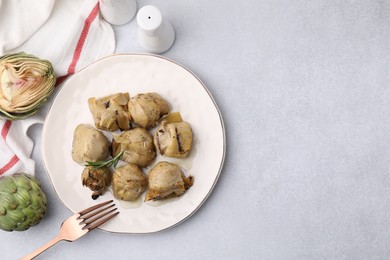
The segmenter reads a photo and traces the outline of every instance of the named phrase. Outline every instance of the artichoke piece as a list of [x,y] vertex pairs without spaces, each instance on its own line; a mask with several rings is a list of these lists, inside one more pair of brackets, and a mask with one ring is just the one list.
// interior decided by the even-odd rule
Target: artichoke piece
[[148,174],[148,191],[146,195],[145,201],[154,200],[161,200],[173,197],[177,197],[180,196],[188,189],[193,185],[193,176],[185,177],[184,175],[178,166],[175,164],[163,161],[164,162],[160,162],[153,167]]
[[97,99],[93,97],[88,99],[89,108],[93,116],[94,121],[96,128],[109,131],[124,130],[129,130],[131,127],[131,117],[128,111],[128,103],[130,98],[128,93],[118,93],[103,98]]
[[110,185],[111,183],[112,175],[108,167],[103,167],[97,168],[92,166],[88,166],[83,170],[81,180],[82,178],[82,185],[87,187],[91,190],[93,191],[92,196],[91,196],[94,200],[98,198],[99,196],[104,194],[104,193]]
[[148,131],[142,128],[137,128],[122,132],[120,135],[114,135],[111,147],[112,152],[112,156],[115,156],[121,152],[124,151],[122,158],[122,160],[128,163],[135,164],[141,167],[145,167],[149,165],[154,159],[156,155],[152,137]]
[[17,120],[26,118],[32,115],[45,103],[55,87],[56,77],[52,66],[49,61],[40,59],[32,55],[21,52],[22,53],[11,54],[0,57],[0,118],[2,119]]
[[139,168],[136,164],[128,164],[123,166],[116,168],[113,174],[112,184],[114,196],[118,199],[128,201],[135,201],[142,193],[146,189],[147,183],[147,178]]
[[193,134],[190,126],[187,122],[183,122],[179,113],[173,113],[162,119],[162,121],[156,132],[154,134],[154,143],[158,151],[163,155],[170,157],[182,158],[186,158],[191,149],[193,137]]
[[144,128],[149,128],[155,126],[161,117],[166,114],[170,112],[169,104],[161,96],[156,93],[146,93],[144,94],[138,94],[132,98],[130,100],[128,105],[131,116],[134,122],[138,125]]
[[161,121],[164,121],[168,123],[173,123],[182,122],[183,120],[181,116],[180,112],[172,112],[168,114],[163,117],[162,117]]
[[13,175],[0,177],[0,229],[7,231],[22,231],[39,223],[45,215],[47,207],[47,202],[46,197],[42,190],[41,190],[39,182],[33,177],[25,173],[17,173]]
[[103,133],[89,125],[85,124],[81,124],[76,127],[74,133],[72,149],[72,156],[73,160],[79,163],[90,161],[94,162],[95,161],[103,160],[108,157],[109,151],[109,141]]

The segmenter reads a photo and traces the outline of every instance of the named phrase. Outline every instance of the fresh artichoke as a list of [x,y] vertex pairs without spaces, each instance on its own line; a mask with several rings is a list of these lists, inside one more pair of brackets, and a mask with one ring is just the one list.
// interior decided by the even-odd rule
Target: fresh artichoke
[[40,59],[32,55],[21,52],[22,53],[11,54],[0,57],[0,118],[4,119],[15,120],[26,118],[32,115],[45,103],[52,92],[56,81],[56,77],[52,66],[49,61]]
[[111,184],[112,175],[108,167],[105,166],[98,168],[94,166],[88,166],[83,170],[81,180],[82,178],[82,185],[87,187],[91,190],[93,191],[92,196],[91,196],[94,200],[104,193]]
[[39,223],[46,213],[46,208],[47,204],[45,195],[41,189],[38,181],[33,177],[24,173],[18,173],[11,176],[0,177],[0,229],[7,231],[22,231]]

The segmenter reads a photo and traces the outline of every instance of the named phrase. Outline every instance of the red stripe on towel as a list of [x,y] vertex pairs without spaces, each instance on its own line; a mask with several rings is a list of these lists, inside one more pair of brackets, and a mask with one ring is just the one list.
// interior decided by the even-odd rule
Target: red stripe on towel
[[[86,39],[92,22],[94,21],[97,16],[99,12],[99,3],[97,3],[92,10],[84,22],[84,25],[78,41],[73,56],[72,61],[68,68],[68,74],[64,76],[57,78],[56,86],[57,85],[61,84],[69,75],[74,73],[78,62]],[[7,164],[0,168],[0,175],[1,175],[13,167],[19,160],[19,159],[15,154]],[[5,140],[11,127],[12,121],[6,120],[1,131],[1,137]]]
[[91,24],[97,16],[99,12],[99,3],[97,3],[88,16],[85,21],[84,24],[80,37],[77,43],[72,61],[68,69],[68,74],[73,74],[75,71],[76,66],[81,54],[82,49],[89,31]]
[[19,160],[19,159],[15,154],[8,163],[1,168],[0,169],[0,175],[1,175],[13,167]]
[[10,129],[12,122],[13,121],[8,120],[6,121],[5,122],[1,131],[1,136],[2,136],[5,141],[6,139],[6,138]]
[[66,75],[58,77],[56,81],[56,85],[54,86],[58,86],[64,82],[69,76],[69,74]]

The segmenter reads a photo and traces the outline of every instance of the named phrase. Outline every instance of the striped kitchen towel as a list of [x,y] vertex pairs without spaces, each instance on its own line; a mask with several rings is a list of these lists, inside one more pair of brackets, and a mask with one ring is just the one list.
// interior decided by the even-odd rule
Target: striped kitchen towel
[[[111,54],[115,52],[115,37],[112,27],[100,17],[98,0],[42,0],[38,1],[24,0],[0,0],[0,56],[10,53],[25,52],[50,61],[52,63],[57,76],[57,85],[69,76],[89,64],[98,59]],[[30,158],[34,144],[27,135],[27,131],[32,124],[43,123],[49,104],[46,104],[38,114],[24,120],[14,121],[0,120],[0,175],[10,174],[23,171],[34,175],[35,162]]]

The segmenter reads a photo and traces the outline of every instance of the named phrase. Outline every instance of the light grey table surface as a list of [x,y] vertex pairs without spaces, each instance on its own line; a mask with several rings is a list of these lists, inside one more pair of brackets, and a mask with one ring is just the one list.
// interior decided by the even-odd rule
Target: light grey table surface
[[[182,224],[162,233],[147,235],[121,235],[96,231],[73,243],[63,242],[41,255],[38,259],[332,259],[389,259],[390,253],[390,0],[284,0],[212,1],[166,0],[162,1],[139,1],[139,7],[152,2],[175,27],[176,37],[174,47],[163,55],[185,65],[201,78],[214,97],[223,115],[226,128],[227,152],[225,164],[219,180],[210,197],[197,213]],[[56,235],[61,222],[71,214],[63,205],[54,192],[42,163],[40,145],[42,126],[35,126],[28,132],[36,144],[33,153],[36,164],[36,173],[49,197],[48,214],[40,224],[24,232],[0,233],[0,259],[15,259],[37,248]],[[117,44],[116,53],[143,52],[136,40],[136,19],[125,25],[115,27]]]

